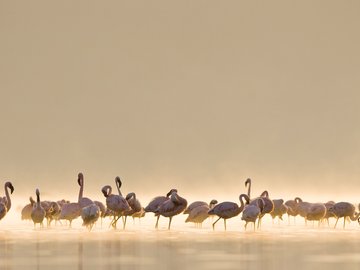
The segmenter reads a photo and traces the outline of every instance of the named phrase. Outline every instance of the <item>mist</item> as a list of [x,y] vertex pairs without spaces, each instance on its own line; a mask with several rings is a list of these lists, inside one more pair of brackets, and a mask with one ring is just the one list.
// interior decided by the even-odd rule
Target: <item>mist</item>
[[212,1],[171,3],[165,2],[131,2],[107,1],[107,5],[85,1],[53,3],[42,1],[20,2],[0,2],[0,124],[0,181],[11,180],[15,187],[14,196],[28,198],[38,186],[45,196],[77,198],[78,186],[76,182],[78,172],[84,172],[86,194],[101,197],[100,189],[104,185],[113,183],[116,175],[122,177],[124,190],[138,192],[144,199],[164,194],[171,188],[177,188],[182,195],[196,199],[219,197],[237,200],[239,194],[245,192],[244,181],[249,177],[253,179],[255,194],[268,190],[271,196],[288,198],[299,195],[320,200],[355,198],[357,181],[360,173],[360,91],[360,68],[359,3],[354,1],[343,3],[332,1],[303,2],[291,6],[285,1],[265,3],[230,1],[225,4]]

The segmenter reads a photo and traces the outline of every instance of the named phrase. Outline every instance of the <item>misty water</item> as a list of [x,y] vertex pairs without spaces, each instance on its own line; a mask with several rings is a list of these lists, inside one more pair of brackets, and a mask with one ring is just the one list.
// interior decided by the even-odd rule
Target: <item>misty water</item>
[[166,229],[166,219],[162,220],[159,230],[155,230],[153,226],[155,221],[153,216],[148,216],[140,222],[129,222],[126,230],[119,229],[115,230],[109,228],[109,220],[104,220],[102,228],[99,222],[91,233],[81,226],[81,220],[76,220],[72,228],[62,225],[41,229],[34,229],[31,223],[27,221],[19,222],[0,222],[0,269],[171,269],[305,269],[318,269],[323,266],[329,269],[360,269],[360,229],[357,222],[351,222],[344,231],[340,222],[337,229],[324,225],[320,227],[311,223],[305,227],[302,220],[298,218],[296,225],[287,223],[287,219],[281,223],[272,224],[271,219],[266,219],[261,230],[256,232],[249,230],[245,232],[240,217],[228,221],[228,231],[224,231],[223,224],[219,222],[214,232],[211,228],[211,220],[206,221],[202,229],[196,228],[192,225],[183,223],[181,215],[175,220],[171,232]]

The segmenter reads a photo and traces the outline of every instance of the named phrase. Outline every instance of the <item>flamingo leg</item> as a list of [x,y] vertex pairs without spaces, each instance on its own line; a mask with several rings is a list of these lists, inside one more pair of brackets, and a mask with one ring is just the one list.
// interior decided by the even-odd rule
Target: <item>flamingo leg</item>
[[346,219],[346,217],[344,217],[344,220],[343,229],[345,229]]
[[158,216],[157,219],[155,226],[156,229],[158,229],[158,224],[160,216]]
[[116,219],[115,217],[112,223],[113,228],[116,229],[117,227],[117,222],[120,218],[122,216],[118,216]]
[[245,232],[247,228],[247,223],[248,225],[247,221],[244,226],[245,228]]
[[254,233],[256,230],[255,222],[257,221],[253,222],[254,226],[253,225],[254,229]]
[[227,230],[226,223],[226,219],[224,219],[224,224],[225,232]]
[[115,216],[114,216],[109,225],[109,228],[112,226],[115,218]]
[[212,224],[213,230],[215,230],[215,224],[222,218],[220,217]]
[[168,230],[170,230],[171,225],[172,217],[169,217],[169,219]]
[[335,226],[334,224],[334,229],[335,229],[339,219],[338,217],[336,220]]
[[[260,227],[261,221],[261,217],[258,218],[257,228],[259,229]],[[254,223],[254,228],[255,226],[255,221]]]
[[125,220],[123,224],[123,229],[125,230],[127,220],[127,216],[125,216]]

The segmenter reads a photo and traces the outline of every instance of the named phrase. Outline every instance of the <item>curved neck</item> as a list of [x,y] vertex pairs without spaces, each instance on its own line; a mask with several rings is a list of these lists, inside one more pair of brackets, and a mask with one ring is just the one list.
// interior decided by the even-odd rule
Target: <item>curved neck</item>
[[170,197],[171,201],[177,204],[177,203],[181,202],[179,200],[179,197],[176,192],[173,192]]
[[298,197],[297,197],[294,199],[296,203],[298,203],[302,202],[302,199]]
[[120,188],[121,186],[120,182],[116,181],[116,184],[118,192],[118,193],[121,197],[122,195]]
[[5,192],[7,200],[6,205],[7,210],[8,212],[11,207],[11,201],[10,196],[8,191],[8,187],[9,186],[5,185]]
[[248,190],[247,194],[250,199],[251,197],[250,195],[251,191],[251,181],[249,181],[247,182]]
[[240,202],[240,204],[239,211],[241,212],[244,208],[245,204],[244,206],[245,202],[244,204],[244,199],[248,202],[250,201],[249,196],[245,194],[241,194],[239,198]]
[[268,192],[266,189],[265,191],[261,193],[260,197],[264,197],[268,198],[269,196]]
[[259,207],[261,214],[263,212],[264,208],[264,203],[263,199],[260,198],[257,202],[257,206]]
[[359,220],[358,219],[360,215],[360,213],[355,214],[357,213],[354,213],[354,214],[350,216],[350,219],[353,221]]
[[80,201],[83,197],[83,190],[84,184],[83,179],[81,179],[79,180],[80,186],[79,194],[78,199],[79,203]]
[[111,186],[104,186],[102,189],[102,193],[103,193],[105,197],[109,197],[111,195],[112,191],[112,190]]

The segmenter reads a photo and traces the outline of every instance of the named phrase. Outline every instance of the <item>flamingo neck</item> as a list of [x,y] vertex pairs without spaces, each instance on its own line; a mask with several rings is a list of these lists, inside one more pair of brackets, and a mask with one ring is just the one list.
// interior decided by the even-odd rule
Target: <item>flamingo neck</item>
[[80,187],[78,201],[79,203],[80,201],[83,197],[83,193],[84,183],[82,179],[80,179]]
[[35,194],[37,195],[37,206],[36,204],[37,208],[39,208],[41,207],[40,198],[40,194],[39,193]]
[[240,197],[240,202],[239,213],[242,212],[245,206],[244,199],[247,201],[249,201],[249,196],[248,196],[245,194],[241,194]]
[[249,181],[248,186],[248,190],[247,194],[249,198],[251,198],[250,193],[251,195],[251,181]]
[[11,202],[10,195],[8,191],[8,187],[9,186],[5,185],[5,192],[7,200],[6,205],[7,211],[9,211],[11,207]]
[[360,213],[356,213],[358,214],[354,213],[351,217],[350,215],[350,219],[353,221],[359,220],[358,219],[360,215]]
[[122,195],[120,188],[121,186],[119,182],[117,181],[116,180],[116,184],[118,192],[118,193],[121,197]]

